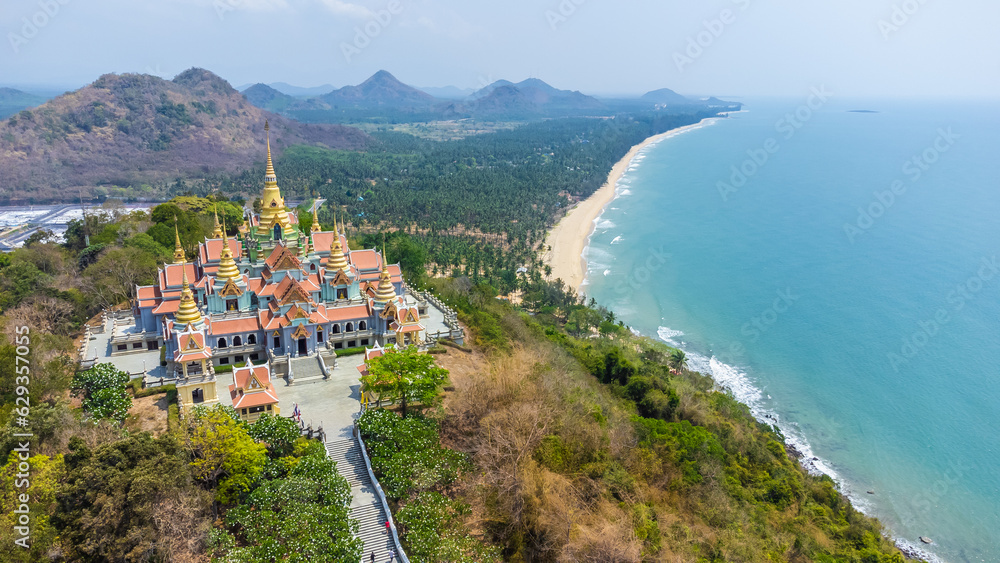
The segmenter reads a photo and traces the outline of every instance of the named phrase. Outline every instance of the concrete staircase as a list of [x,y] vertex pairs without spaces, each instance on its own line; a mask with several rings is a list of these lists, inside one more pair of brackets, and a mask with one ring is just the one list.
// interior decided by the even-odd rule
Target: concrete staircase
[[346,439],[328,442],[325,445],[329,457],[336,462],[339,473],[347,479],[351,487],[352,496],[351,507],[351,517],[359,521],[359,536],[364,544],[362,563],[370,562],[370,553],[375,552],[375,561],[381,563],[388,561],[389,551],[392,547],[392,537],[387,533],[385,524],[387,518],[381,503],[376,495],[357,441],[353,439]]
[[325,379],[319,363],[318,357],[314,356],[306,356],[308,357],[294,358],[289,360],[290,365],[294,378],[294,383],[297,384],[321,380]]

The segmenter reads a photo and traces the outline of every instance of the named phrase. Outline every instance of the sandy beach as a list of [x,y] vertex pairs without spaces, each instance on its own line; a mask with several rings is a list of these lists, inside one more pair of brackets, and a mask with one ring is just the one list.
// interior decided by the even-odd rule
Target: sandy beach
[[595,227],[595,221],[601,214],[605,208],[615,197],[617,183],[626,172],[631,162],[643,148],[701,125],[705,121],[678,128],[647,138],[641,143],[632,147],[625,157],[615,164],[603,186],[585,200],[575,205],[549,232],[545,241],[546,248],[552,248],[543,254],[543,261],[552,268],[550,280],[561,279],[568,286],[578,291],[585,279],[586,263],[583,257],[584,250]]

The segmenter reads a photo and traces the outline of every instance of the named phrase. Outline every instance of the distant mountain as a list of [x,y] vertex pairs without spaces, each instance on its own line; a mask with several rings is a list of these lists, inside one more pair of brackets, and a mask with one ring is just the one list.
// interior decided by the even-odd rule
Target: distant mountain
[[28,108],[40,105],[45,102],[47,98],[24,92],[16,89],[4,87],[0,89],[0,120]]
[[471,97],[475,99],[480,99],[487,96],[498,88],[505,87],[515,87],[515,83],[502,79],[494,82],[473,93]]
[[380,70],[364,82],[356,86],[347,86],[319,97],[324,102],[332,107],[415,109],[423,109],[432,107],[437,101],[434,97],[422,91],[401,82],[388,72],[384,70]]
[[180,178],[196,178],[243,169],[262,162],[265,154],[264,121],[270,119],[272,148],[276,155],[289,145],[306,144],[346,149],[363,148],[370,138],[358,129],[335,125],[306,125],[256,108],[226,82],[207,70],[189,69],[170,81],[153,76],[134,74],[105,74],[92,84],[49,101],[23,115],[16,115],[0,124],[0,177],[5,178],[0,190],[0,198],[10,197],[11,188],[38,200],[60,198],[67,188],[150,183]]
[[668,88],[662,88],[644,94],[640,99],[654,104],[663,105],[692,105],[696,101],[681,95]]
[[474,94],[476,90],[469,88],[463,89],[453,86],[448,86],[444,87],[420,87],[418,89],[436,98],[451,100],[458,100],[467,98]]
[[250,103],[259,108],[275,112],[281,112],[297,100],[293,97],[281,92],[276,89],[262,83],[258,83],[243,90],[242,93]]
[[722,100],[714,96],[702,101],[704,103],[711,107],[719,107],[734,106],[734,105],[742,107],[742,103],[738,102],[733,102]]
[[506,80],[499,80],[473,94],[473,101],[464,105],[465,109],[473,114],[542,115],[571,115],[584,113],[599,112],[605,109],[604,104],[595,98],[583,94],[577,91],[560,90],[538,79],[531,78],[515,84]]
[[267,85],[284,94],[295,97],[306,97],[319,96],[335,90],[335,86],[328,84],[312,87],[302,87],[293,85],[283,82],[275,82]]

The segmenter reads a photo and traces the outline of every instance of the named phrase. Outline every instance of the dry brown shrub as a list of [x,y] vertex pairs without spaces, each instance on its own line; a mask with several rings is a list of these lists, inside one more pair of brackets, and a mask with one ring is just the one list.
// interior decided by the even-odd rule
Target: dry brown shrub
[[525,392],[534,367],[540,359],[536,353],[522,348],[517,348],[509,355],[496,355],[486,359],[483,369],[473,377],[453,380],[457,392],[449,403],[449,410],[465,424],[476,424],[489,413],[503,408],[520,399]]
[[615,506],[605,502],[593,519],[593,524],[580,525],[572,542],[567,543],[557,561],[564,562],[623,563],[638,563],[642,561],[642,543],[635,535],[630,518]]
[[191,488],[184,488],[176,491],[158,501],[152,512],[154,522],[160,538],[158,547],[166,554],[166,560],[172,563],[202,563],[209,560],[204,552],[207,535],[211,527],[208,511],[211,501],[209,496],[202,490]]
[[167,413],[168,407],[166,395],[153,395],[133,399],[133,405],[129,412],[130,416],[127,423],[130,428],[137,431],[149,431],[155,436],[159,436],[167,431]]
[[7,320],[4,326],[4,331],[10,339],[14,338],[14,331],[16,327],[27,326],[34,332],[57,333],[63,332],[71,321],[73,306],[66,301],[52,297],[36,295],[30,297],[13,309],[5,313]]

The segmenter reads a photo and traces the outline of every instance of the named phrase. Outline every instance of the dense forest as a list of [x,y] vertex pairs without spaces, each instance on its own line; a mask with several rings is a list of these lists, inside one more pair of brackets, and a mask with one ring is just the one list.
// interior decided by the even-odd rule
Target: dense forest
[[[302,146],[288,148],[276,164],[279,184],[286,199],[308,201],[317,196],[328,201],[318,215],[323,224],[332,224],[334,213],[344,213],[353,234],[393,231],[407,232],[426,250],[428,275],[461,275],[490,283],[505,294],[524,288],[516,271],[524,267],[527,278],[539,280],[544,272],[538,253],[548,228],[570,204],[593,193],[603,184],[611,167],[633,146],[650,136],[709,117],[712,113],[673,114],[661,112],[596,119],[572,118],[534,122],[508,131],[500,131],[453,141],[435,142],[400,133],[375,133],[376,145],[363,152],[338,151]],[[198,182],[175,182],[163,188],[167,193],[205,196],[218,193],[234,198],[252,198],[259,194],[263,168],[259,167],[234,176],[221,176]]]

